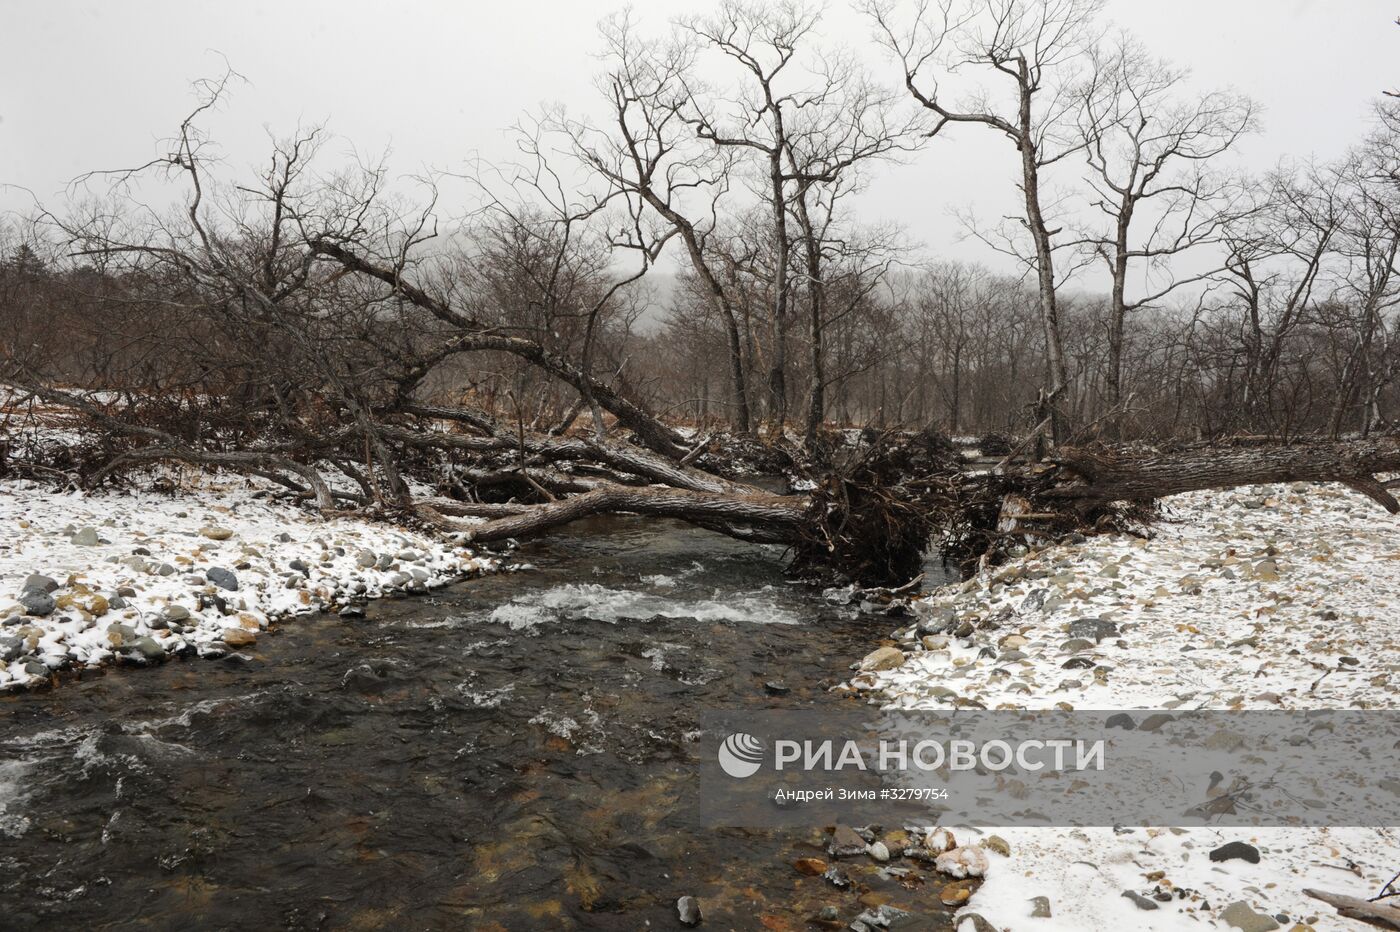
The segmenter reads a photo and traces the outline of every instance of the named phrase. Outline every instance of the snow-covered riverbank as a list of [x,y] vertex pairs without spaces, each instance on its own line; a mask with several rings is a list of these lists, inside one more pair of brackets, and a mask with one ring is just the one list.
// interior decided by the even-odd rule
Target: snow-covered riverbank
[[[947,587],[917,605],[920,621],[894,634],[905,659],[893,668],[860,673],[851,682],[887,708],[1150,709],[1396,709],[1400,699],[1400,523],[1370,501],[1340,486],[1298,485],[1183,495],[1165,501],[1167,520],[1155,526],[1151,540],[1109,535],[1047,549],[961,585]],[[973,913],[1000,929],[1339,929],[1364,927],[1301,892],[1310,886],[1365,898],[1375,895],[1400,866],[1400,832],[1390,829],[995,829],[1009,843],[1010,857],[994,857],[986,882],[963,909],[960,930],[974,929]],[[1257,849],[1259,861],[1209,859],[1210,851],[1236,840]]]
[[246,478],[195,475],[175,494],[105,492],[91,495],[55,492],[24,480],[0,483],[0,690],[46,683],[53,671],[121,662],[158,663],[170,654],[192,652],[208,656],[251,647],[271,621],[284,616],[346,606],[395,591],[420,591],[495,568],[497,562],[425,534],[356,518],[323,518],[268,497],[268,487]]

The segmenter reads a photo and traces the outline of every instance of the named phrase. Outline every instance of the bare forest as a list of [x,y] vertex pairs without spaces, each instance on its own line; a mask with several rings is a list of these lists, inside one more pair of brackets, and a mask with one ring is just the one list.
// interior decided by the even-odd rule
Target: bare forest
[[[192,108],[151,162],[98,168],[72,184],[69,199],[6,222],[0,271],[5,381],[25,400],[68,407],[100,429],[64,463],[12,442],[7,465],[93,488],[149,461],[186,461],[265,474],[323,510],[373,507],[452,527],[454,515],[491,518],[468,532],[480,541],[517,536],[605,510],[675,515],[749,538],[794,542],[814,562],[882,536],[904,540],[872,575],[887,580],[929,541],[928,515],[975,556],[996,536],[994,499],[1070,483],[1075,524],[1105,517],[1095,509],[1125,495],[1084,489],[1117,482],[1085,465],[1119,445],[1263,444],[1296,458],[1300,441],[1324,441],[1325,463],[1278,477],[1338,476],[1395,505],[1371,475],[1388,463],[1397,402],[1396,259],[1400,243],[1400,108],[1382,91],[1353,145],[1338,162],[1286,161],[1261,176],[1240,173],[1230,156],[1261,127],[1255,103],[1232,90],[1197,91],[1185,71],[1101,20],[1095,0],[1003,0],[969,7],[872,1],[863,10],[875,54],[858,56],[824,36],[818,6],[729,2],[661,29],[624,12],[603,20],[591,118],[555,105],[522,115],[513,133],[518,159],[457,174],[403,178],[388,162],[348,164],[326,155],[329,127],[307,127],[273,141],[262,166],[229,166],[203,126],[210,111],[237,106],[238,72],[198,81]],[[966,227],[1009,272],[939,259],[857,205],[865,181],[891,161],[917,165],[925,149],[982,132],[1004,141],[1020,170],[1004,178],[1021,211],[993,222],[966,217]],[[1257,479],[1258,465],[1221,477],[1182,476],[1134,490],[1138,500],[1176,489]],[[970,490],[948,437],[1002,461]],[[746,472],[785,472],[813,496],[764,493],[746,484]],[[440,208],[446,184],[470,189],[470,208]],[[1340,441],[1363,444],[1360,465],[1336,461]],[[920,515],[908,536],[890,516],[908,506]],[[1034,463],[1060,449],[1056,479]]]

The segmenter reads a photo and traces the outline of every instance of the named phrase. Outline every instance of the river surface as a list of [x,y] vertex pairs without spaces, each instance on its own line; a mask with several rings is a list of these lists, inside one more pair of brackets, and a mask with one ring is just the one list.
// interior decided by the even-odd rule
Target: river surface
[[[935,882],[882,874],[874,864],[843,862],[857,882],[844,891],[790,867],[796,858],[823,856],[824,830],[695,829],[675,818],[677,801],[696,774],[694,733],[699,708],[808,708],[845,701],[826,691],[896,623],[824,603],[818,593],[782,581],[782,554],[676,524],[607,518],[525,547],[516,556],[536,569],[471,580],[426,597],[373,602],[362,619],[317,614],[283,623],[246,655],[110,671],[54,690],[0,698],[0,929],[674,929],[678,896],[699,897],[706,929],[842,929],[866,907],[884,901],[916,913],[903,928],[951,928]],[[810,923],[828,905],[838,909],[838,922]]]

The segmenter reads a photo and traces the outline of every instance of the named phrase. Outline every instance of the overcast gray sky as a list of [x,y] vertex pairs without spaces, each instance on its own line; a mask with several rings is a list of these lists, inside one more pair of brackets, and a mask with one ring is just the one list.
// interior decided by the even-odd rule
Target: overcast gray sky
[[[461,167],[473,151],[497,158],[505,151],[503,130],[525,111],[552,100],[585,109],[593,96],[597,20],[622,6],[612,0],[524,0],[488,2],[209,2],[186,0],[0,0],[0,182],[25,187],[47,203],[57,202],[65,182],[86,169],[133,164],[150,158],[191,105],[190,80],[221,71],[220,52],[252,83],[239,87],[210,128],[234,164],[252,164],[265,152],[265,129],[283,135],[300,122],[326,122],[343,147],[377,152],[391,145],[395,171]],[[1400,86],[1400,3],[1388,0],[1110,0],[1107,16],[1137,33],[1156,53],[1191,67],[1201,87],[1232,86],[1262,102],[1264,133],[1248,141],[1240,157],[1249,167],[1266,168],[1285,155],[1337,156],[1363,132],[1370,102],[1385,88]],[[982,246],[962,239],[951,206],[994,217],[1010,209],[1015,154],[1008,144],[981,127],[958,127],[907,165],[891,168],[873,182],[862,209],[867,218],[899,222],[932,253],[997,262]],[[872,66],[888,64],[869,43],[866,24],[838,0],[829,4],[826,35],[867,51]],[[702,10],[705,0],[656,0],[636,6],[643,23],[660,31],[670,17]],[[24,207],[26,198],[0,191],[0,207]]]

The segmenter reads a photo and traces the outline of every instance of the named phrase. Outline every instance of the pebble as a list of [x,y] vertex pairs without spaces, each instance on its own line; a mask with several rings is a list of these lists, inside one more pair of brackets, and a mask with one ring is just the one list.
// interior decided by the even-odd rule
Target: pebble
[[147,662],[160,661],[166,658],[166,652],[159,642],[148,636],[141,636],[136,638],[128,644],[123,643],[123,648],[131,653],[138,655]]
[[681,896],[676,903],[676,907],[679,920],[682,924],[688,927],[698,926],[703,921],[699,900],[693,896]]
[[52,614],[55,608],[55,600],[49,593],[36,590],[30,590],[21,594],[18,600],[20,605],[24,608],[26,614],[30,616],[43,617]]
[[50,577],[38,574],[28,575],[19,589],[21,594],[32,591],[37,591],[47,595],[59,588],[59,583]]
[[1255,912],[1245,901],[1236,901],[1225,908],[1222,912],[1220,918],[1228,924],[1244,932],[1271,932],[1280,928],[1280,924],[1271,916]]
[[1031,918],[1051,918],[1052,916],[1050,901],[1048,897],[1042,895],[1033,897],[1030,901],[1032,905]]
[[1159,907],[1157,902],[1133,890],[1123,890],[1122,896],[1128,898],[1141,910],[1157,910]]
[[230,539],[233,535],[233,531],[226,528],[215,526],[207,526],[200,529],[200,534],[209,539],[217,541],[224,541]]
[[205,572],[205,576],[210,583],[222,589],[229,591],[235,591],[239,590],[239,584],[235,573],[225,568],[216,566],[210,568]]
[[986,855],[979,846],[961,846],[942,853],[935,859],[935,865],[938,870],[957,878],[985,876],[989,866]]
[[90,527],[86,527],[74,533],[70,539],[71,543],[81,546],[95,546],[99,545],[101,541],[95,528]]
[[247,629],[229,627],[223,629],[221,637],[224,643],[232,647],[241,647],[253,645],[256,641],[256,636]]
[[1255,846],[1241,841],[1234,841],[1221,846],[1211,851],[1208,858],[1214,862],[1218,862],[1237,859],[1246,861],[1253,864],[1260,864],[1260,852]]
[[867,655],[860,663],[860,670],[867,672],[877,672],[897,668],[903,664],[905,658],[903,652],[894,647],[881,647]]

